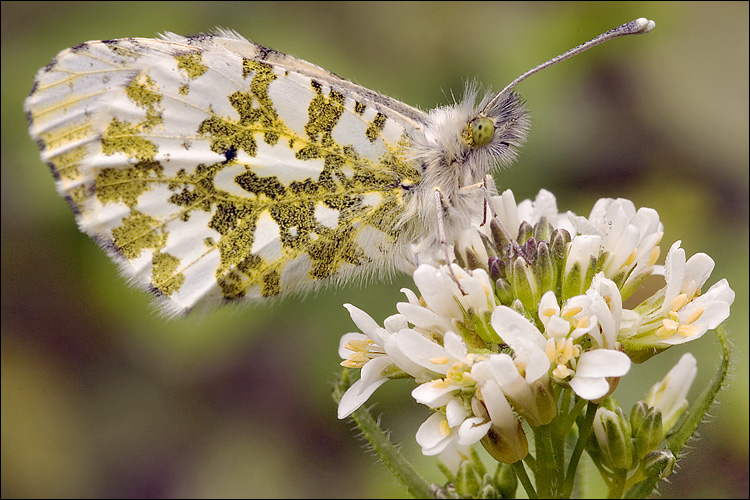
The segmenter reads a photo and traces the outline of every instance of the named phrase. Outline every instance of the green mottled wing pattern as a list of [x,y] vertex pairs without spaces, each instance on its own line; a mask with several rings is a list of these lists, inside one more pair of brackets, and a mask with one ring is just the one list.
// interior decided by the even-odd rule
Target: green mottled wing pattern
[[265,298],[410,266],[410,252],[402,217],[410,188],[421,181],[421,172],[403,154],[415,134],[423,133],[424,113],[354,84],[309,63],[256,45],[233,33],[184,38],[169,34],[162,39],[129,39],[89,42],[62,52],[38,74],[26,107],[31,131],[54,174],[59,192],[68,199],[82,229],[104,247],[132,281],[155,292],[164,313],[179,314],[201,305],[229,300]]

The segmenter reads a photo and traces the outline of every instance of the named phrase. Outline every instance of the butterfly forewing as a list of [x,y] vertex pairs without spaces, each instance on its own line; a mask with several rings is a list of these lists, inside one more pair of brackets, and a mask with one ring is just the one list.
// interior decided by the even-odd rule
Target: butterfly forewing
[[185,38],[170,34],[162,39],[126,39],[86,43],[61,53],[39,73],[26,104],[31,130],[56,178],[58,189],[76,212],[80,227],[102,245],[134,281],[158,294],[164,312],[176,314],[206,303],[235,299],[268,297],[407,266],[408,240],[400,235],[405,198],[422,173],[402,155],[412,136],[423,132],[424,113],[354,84],[309,63],[253,44],[232,33]]

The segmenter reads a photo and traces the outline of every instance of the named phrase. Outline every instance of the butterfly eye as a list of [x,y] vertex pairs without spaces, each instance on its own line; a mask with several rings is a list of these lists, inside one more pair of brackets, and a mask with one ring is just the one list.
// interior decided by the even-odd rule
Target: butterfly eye
[[471,145],[475,147],[484,145],[490,142],[493,138],[495,129],[493,121],[486,117],[479,117],[474,119],[470,122],[471,136]]

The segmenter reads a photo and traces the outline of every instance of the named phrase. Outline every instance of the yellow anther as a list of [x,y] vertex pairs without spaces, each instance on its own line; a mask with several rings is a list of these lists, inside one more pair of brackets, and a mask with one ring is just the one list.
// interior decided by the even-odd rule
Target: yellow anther
[[579,319],[579,320],[576,327],[579,328],[587,328],[589,325],[589,318],[588,316],[584,316]]
[[660,247],[656,246],[652,249],[648,262],[648,267],[654,266],[658,259],[660,255]]
[[549,318],[556,314],[556,312],[557,312],[555,308],[549,307],[551,308],[547,308],[542,311],[542,315]]
[[692,324],[693,323],[700,318],[705,310],[704,308],[699,306],[696,309],[686,320],[684,323],[688,324]]
[[451,361],[450,358],[446,357],[435,357],[430,359],[430,362],[434,364],[447,364]]
[[563,347],[562,353],[565,357],[566,360],[568,360],[572,357],[573,353],[573,346],[572,342],[568,339],[565,343]]
[[675,297],[670,303],[670,309],[673,311],[678,311],[688,303],[688,298],[687,294],[683,293]]
[[698,284],[692,279],[683,285],[682,290],[688,297],[689,300],[692,300],[696,295],[700,295],[700,290]]
[[554,362],[554,361],[556,357],[556,348],[554,339],[550,338],[548,338],[545,347],[545,353],[547,357],[550,362]]
[[631,265],[637,258],[637,249],[634,249],[632,253],[629,256],[625,263],[625,265]]
[[450,383],[447,379],[435,379],[431,381],[431,386],[436,389],[443,389],[449,387]]
[[686,337],[690,337],[695,335],[698,333],[698,329],[695,325],[691,324],[684,324],[679,327],[677,331],[681,336]]
[[574,316],[579,313],[583,310],[583,308],[579,306],[574,306],[576,307],[571,307],[566,309],[563,313],[563,316],[568,317],[568,318]]
[[565,379],[574,372],[564,364],[558,364],[553,371],[553,376],[559,379]]
[[655,331],[655,335],[658,337],[665,337],[669,335],[670,335],[670,330],[669,330],[663,326],[661,326]]
[[449,435],[451,431],[447,420],[443,419],[440,423],[439,428],[440,432],[445,436]]
[[342,367],[343,366],[349,368],[359,368],[363,367],[366,362],[366,361],[362,362],[356,361],[354,361],[350,359],[346,359],[340,363]]

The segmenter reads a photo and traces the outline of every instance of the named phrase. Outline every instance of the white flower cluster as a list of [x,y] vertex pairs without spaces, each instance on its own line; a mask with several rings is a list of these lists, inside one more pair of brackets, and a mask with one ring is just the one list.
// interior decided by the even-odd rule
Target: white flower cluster
[[588,218],[558,212],[554,195],[542,189],[534,202],[527,200],[517,205],[510,190],[492,198],[495,212],[483,225],[468,230],[456,248],[456,260],[451,273],[447,266],[420,265],[413,275],[420,296],[405,288],[407,301],[396,304],[399,313],[386,319],[382,327],[361,309],[346,305],[360,333],[347,333],[341,340],[339,352],[346,367],[361,368],[361,378],[346,391],[339,405],[338,418],[345,418],[362,405],[380,385],[392,378],[412,378],[419,384],[411,393],[416,401],[434,410],[415,435],[425,455],[437,455],[452,470],[469,455],[469,446],[480,441],[496,460],[510,464],[525,457],[529,448],[521,422],[534,426],[546,425],[557,415],[556,390],[568,386],[578,398],[596,402],[611,394],[634,360],[639,362],[668,347],[696,339],[728,317],[734,294],[724,279],[702,294],[701,289],[713,268],[713,260],[701,253],[687,260],[677,241],[669,251],[664,268],[666,286],[631,310],[622,304],[655,271],[663,229],[655,210],[635,208],[630,200],[599,199]]

